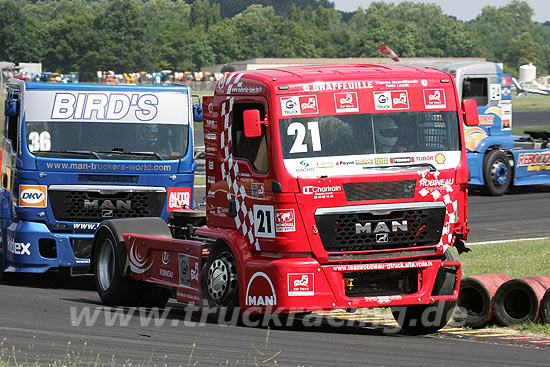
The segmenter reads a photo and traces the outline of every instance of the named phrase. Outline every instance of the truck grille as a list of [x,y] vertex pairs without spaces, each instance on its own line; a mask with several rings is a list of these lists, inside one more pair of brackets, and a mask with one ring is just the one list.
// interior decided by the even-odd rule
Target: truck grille
[[373,205],[340,208],[326,209],[317,211],[315,218],[323,246],[327,252],[336,252],[382,250],[434,245],[439,242],[443,227],[445,215],[445,207],[443,203],[436,202],[417,205],[404,206],[403,204]]
[[405,180],[403,181],[373,182],[343,183],[343,186],[347,201],[374,200],[399,199],[406,199],[413,198],[416,184],[416,180]]
[[164,207],[166,196],[166,192],[141,190],[133,191],[130,189],[111,189],[107,190],[89,189],[79,191],[77,186],[74,190],[68,190],[50,189],[48,193],[50,202],[55,219],[59,221],[76,222],[99,222],[105,219],[114,218],[147,217],[145,216],[160,216]]

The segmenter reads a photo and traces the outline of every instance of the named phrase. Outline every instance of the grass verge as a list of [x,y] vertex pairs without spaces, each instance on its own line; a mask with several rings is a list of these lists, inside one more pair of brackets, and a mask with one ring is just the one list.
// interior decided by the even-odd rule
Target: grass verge
[[512,106],[513,110],[550,110],[550,96],[538,95],[532,95],[517,97],[515,96],[515,92],[513,92]]

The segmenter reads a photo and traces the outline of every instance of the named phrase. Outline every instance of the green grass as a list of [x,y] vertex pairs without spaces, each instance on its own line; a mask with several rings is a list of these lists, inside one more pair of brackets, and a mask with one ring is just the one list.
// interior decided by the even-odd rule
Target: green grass
[[550,110],[550,96],[536,95],[531,95],[516,97],[514,91],[514,95],[512,101],[512,108],[517,111],[522,110]]
[[541,126],[531,126],[513,127],[512,130],[512,135],[522,135],[526,136],[527,135],[523,132],[526,130],[550,130],[550,125],[545,125]]
[[505,273],[513,277],[518,277],[548,275],[550,267],[550,239],[543,240],[522,241],[471,246],[472,251],[458,256],[462,264],[463,276],[467,276],[498,272],[499,273]]
[[204,176],[199,176],[195,175],[194,181],[194,185],[197,186],[204,186],[206,182],[206,177]]

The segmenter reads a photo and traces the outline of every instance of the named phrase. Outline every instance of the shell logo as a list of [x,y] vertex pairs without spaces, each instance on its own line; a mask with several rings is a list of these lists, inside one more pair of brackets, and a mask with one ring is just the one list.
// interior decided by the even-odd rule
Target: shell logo
[[438,153],[435,157],[435,161],[439,164],[443,164],[445,162],[446,158],[444,154],[440,153]]
[[465,137],[466,145],[467,149],[471,151],[475,151],[480,142],[487,137],[488,137],[488,135],[482,128],[476,127],[471,127],[473,128],[466,129],[465,132]]

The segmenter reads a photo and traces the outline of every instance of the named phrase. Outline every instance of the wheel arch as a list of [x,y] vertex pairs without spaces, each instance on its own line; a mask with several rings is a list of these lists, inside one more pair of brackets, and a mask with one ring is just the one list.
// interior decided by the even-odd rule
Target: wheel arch
[[99,247],[98,238],[101,233],[105,231],[109,232],[115,240],[115,244],[118,255],[120,269],[124,269],[123,273],[129,276],[129,267],[127,251],[124,241],[123,234],[127,233],[131,233],[147,235],[165,238],[172,238],[171,232],[166,222],[161,217],[144,217],[140,218],[129,218],[113,219],[102,221],[96,230],[92,245],[92,252],[90,262],[90,271],[95,274],[95,261],[97,250]]

